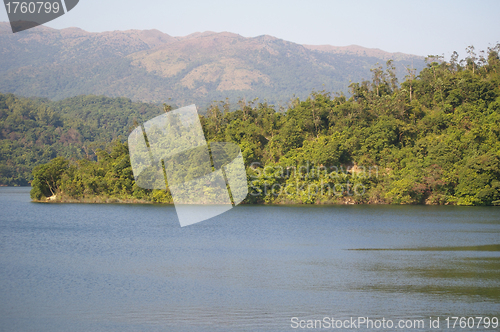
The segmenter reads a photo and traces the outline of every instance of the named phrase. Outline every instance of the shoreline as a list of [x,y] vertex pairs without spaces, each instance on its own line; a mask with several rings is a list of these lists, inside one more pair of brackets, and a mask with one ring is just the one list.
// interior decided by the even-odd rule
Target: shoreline
[[[90,197],[77,199],[71,198],[56,198],[52,199],[48,198],[40,200],[32,199],[31,202],[34,203],[61,204],[131,204],[164,205],[176,205],[172,202],[156,202],[140,199],[125,199],[110,197]],[[401,206],[405,205],[424,206],[459,206],[455,204],[391,204],[379,201],[377,202],[372,201],[366,202],[357,202],[353,200],[345,199],[346,200],[309,203],[295,202],[291,201],[267,203],[263,202],[256,203],[242,202],[237,205],[256,206],[334,206],[357,205],[396,205]]]
[[173,203],[167,202],[153,202],[145,200],[139,199],[133,198],[135,199],[123,199],[111,197],[92,197],[76,199],[72,198],[54,199],[49,199],[50,197],[41,200],[31,199],[31,203],[49,203],[49,204],[53,203],[58,204],[56,203],[67,204],[65,203],[72,204],[78,203],[85,204],[150,204],[154,204],[173,205]]
[[[275,201],[271,203],[265,202],[248,202],[244,201],[237,205],[275,206],[330,206],[353,205],[403,205],[426,206],[484,206],[482,205],[462,205],[448,202],[444,204],[438,204],[427,202],[416,204],[391,204],[379,199],[374,198],[362,200],[355,200],[350,197],[343,197],[334,201],[332,200],[318,200],[313,203],[306,203],[288,200]],[[125,198],[98,196],[85,197],[81,198],[72,198],[65,196],[54,195],[56,196],[46,197],[42,199],[30,199],[30,202],[35,203],[87,204],[120,204],[165,205],[174,205],[174,202],[157,202],[136,198]],[[4,188],[32,188],[28,186],[1,186]],[[500,206],[500,204],[493,204],[491,205],[483,205],[486,206]]]

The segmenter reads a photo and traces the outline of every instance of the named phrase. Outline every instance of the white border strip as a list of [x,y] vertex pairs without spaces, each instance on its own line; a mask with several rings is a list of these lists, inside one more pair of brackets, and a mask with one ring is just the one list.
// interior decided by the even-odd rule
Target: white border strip
[[66,7],[65,0],[61,0],[62,5],[65,15],[68,11],[66,9]]

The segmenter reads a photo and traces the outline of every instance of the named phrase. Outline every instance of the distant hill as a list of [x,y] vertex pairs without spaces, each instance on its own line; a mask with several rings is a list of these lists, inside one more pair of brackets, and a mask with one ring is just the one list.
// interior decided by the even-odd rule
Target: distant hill
[[12,34],[8,23],[0,23],[0,92],[28,96],[45,97],[54,100],[85,94],[105,95],[112,97],[123,96],[139,101],[184,105],[195,103],[202,107],[214,100],[222,100],[228,97],[232,102],[240,98],[266,100],[272,103],[286,103],[292,95],[303,98],[313,90],[341,91],[346,92],[350,81],[356,82],[371,78],[370,70],[378,63],[384,64],[388,59],[393,59],[398,71],[398,75],[401,81],[406,73],[405,66],[412,66],[419,70],[424,67],[424,57],[399,53],[390,53],[375,49],[369,49],[354,45],[345,47],[301,45],[285,41],[268,35],[250,38],[227,32],[218,33],[212,32],[195,33],[184,37],[173,37],[156,30],[135,30],[92,33],[76,28],[58,30],[40,26],[20,33]]

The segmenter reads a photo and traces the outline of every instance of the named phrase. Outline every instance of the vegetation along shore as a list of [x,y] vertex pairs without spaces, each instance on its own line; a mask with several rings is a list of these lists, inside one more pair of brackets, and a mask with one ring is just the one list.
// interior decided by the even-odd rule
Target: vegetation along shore
[[[231,107],[227,101],[213,103],[200,118],[207,140],[233,142],[240,146],[246,164],[249,192],[244,204],[421,204],[500,205],[500,49],[498,45],[478,55],[469,47],[467,59],[459,61],[456,52],[447,63],[439,56],[427,58],[427,66],[418,75],[410,67],[405,81],[399,84],[391,61],[372,69],[372,80],[349,84],[350,97],[316,90],[306,100],[292,99],[287,107],[278,109],[258,100],[239,102],[237,111],[230,111]],[[0,178],[3,185],[32,185],[31,198],[38,201],[79,202],[111,202],[172,203],[169,191],[141,189],[135,184],[125,141],[131,129],[163,111],[159,105],[135,103],[125,98],[82,96],[55,102],[44,99],[29,99],[3,93],[0,97],[1,154]],[[107,104],[107,112],[102,112],[102,103]]]

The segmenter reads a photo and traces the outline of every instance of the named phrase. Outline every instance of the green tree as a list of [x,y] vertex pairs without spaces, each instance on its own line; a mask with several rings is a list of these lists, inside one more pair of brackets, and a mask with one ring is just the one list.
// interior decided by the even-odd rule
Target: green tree
[[62,157],[58,157],[53,159],[48,163],[34,167],[33,174],[34,180],[32,183],[32,189],[30,193],[31,198],[36,199],[40,199],[54,195],[58,193],[61,183],[61,179],[63,174],[68,168],[69,162]]

